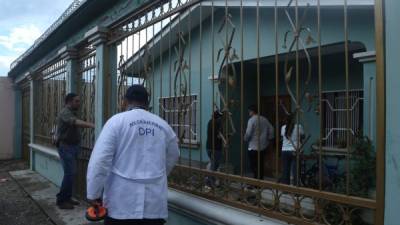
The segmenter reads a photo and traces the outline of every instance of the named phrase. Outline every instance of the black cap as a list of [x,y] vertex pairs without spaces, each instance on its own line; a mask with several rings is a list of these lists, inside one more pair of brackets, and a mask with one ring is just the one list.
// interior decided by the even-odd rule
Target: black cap
[[251,105],[248,107],[248,110],[252,111],[257,114],[258,113],[258,109],[257,105],[253,105],[255,104]]
[[134,101],[138,103],[140,103],[147,106],[148,104],[149,97],[148,93],[146,89],[143,85],[141,85],[135,84],[137,85],[133,85],[127,89],[125,96],[125,98],[129,101]]

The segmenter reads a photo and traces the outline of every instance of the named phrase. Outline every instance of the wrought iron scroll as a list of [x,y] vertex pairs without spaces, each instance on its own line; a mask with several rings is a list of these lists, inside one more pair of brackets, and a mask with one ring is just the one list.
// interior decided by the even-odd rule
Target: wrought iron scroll
[[[292,29],[286,32],[284,38],[284,43],[283,48],[288,50],[288,54],[286,54],[284,66],[285,78],[285,82],[286,88],[291,98],[295,105],[295,112],[291,112],[293,113],[302,112],[301,106],[304,99],[308,100],[310,103],[312,100],[312,95],[307,91],[312,77],[312,67],[311,58],[309,52],[307,48],[308,45],[315,42],[311,34],[311,29],[304,26],[304,22],[306,18],[309,5],[305,8],[301,18],[297,26],[292,16],[289,11],[293,4],[294,0],[290,0],[285,10],[285,14],[289,22]],[[307,63],[307,71],[306,76],[305,87],[299,101],[297,99],[293,91],[290,86],[291,81],[293,72],[293,66],[289,66],[289,61],[290,55],[295,49],[296,45],[300,46],[306,57]],[[291,34],[293,35],[293,39],[290,43],[288,48],[287,47],[289,36]],[[305,41],[301,38],[302,33],[306,33],[307,37]],[[308,110],[311,110],[310,106]]]
[[[305,21],[307,17],[307,12],[309,8],[309,4],[308,3],[303,12],[300,21],[297,17],[297,11],[294,19],[289,10],[293,7],[298,11],[298,6],[294,4],[295,0],[289,0],[288,4],[284,9],[286,17],[290,24],[291,30],[286,31],[284,36],[283,49],[288,49],[285,58],[284,64],[285,86],[288,93],[291,99],[295,106],[294,112],[290,112],[285,108],[282,109],[289,114],[298,116],[305,111],[302,108],[303,101],[307,100],[308,102],[307,112],[311,110],[313,97],[308,91],[308,90],[312,76],[312,64],[310,54],[308,50],[307,46],[315,42],[312,36],[311,29],[305,26]],[[292,78],[294,67],[289,65],[290,55],[294,52],[298,52],[299,48],[303,51],[306,57],[307,66],[306,79],[304,83],[304,87],[302,93],[296,97],[295,91],[293,91],[290,85]],[[301,152],[303,147],[306,146],[304,142],[298,146],[292,142],[293,146],[297,146],[296,152]],[[306,40],[303,39],[302,35],[303,33],[307,35]],[[289,40],[291,33],[293,38],[290,42]],[[306,141],[310,138],[308,137],[304,140]],[[297,79],[296,82],[300,82]],[[302,125],[306,127],[306,124]],[[281,108],[283,105],[281,103]],[[298,71],[294,72],[297,73]]]
[[[236,101],[228,96],[225,96],[221,91],[229,87],[233,89],[237,88],[236,87],[237,79],[236,69],[233,63],[234,61],[239,59],[239,58],[233,45],[232,45],[235,34],[236,28],[232,21],[232,14],[227,13],[224,17],[220,27],[217,32],[218,32],[220,41],[223,47],[219,49],[217,56],[217,62],[220,62],[218,76],[219,86],[217,90],[217,94],[222,103],[222,107],[221,111],[223,114],[224,121],[228,121],[229,126],[228,130],[223,132],[227,135],[224,137],[232,136],[236,133],[236,129],[233,121],[232,114],[230,110],[231,106]],[[223,138],[226,148],[230,147],[229,146],[229,138]],[[229,32],[228,38],[222,38],[222,36],[227,36]],[[222,133],[220,136],[221,137],[225,136]],[[223,35],[224,30],[225,34]]]
[[[178,121],[184,121],[189,108],[191,107],[191,103],[187,101],[188,89],[188,82],[187,78],[189,70],[189,66],[184,56],[187,43],[186,43],[183,32],[178,32],[177,34],[178,42],[174,48],[177,59],[174,63],[174,69],[175,73],[174,78],[174,94],[177,98],[178,96],[183,100],[179,102],[178,111]],[[178,129],[178,137],[181,144],[185,136],[186,129]]]
[[112,30],[111,36],[112,42],[119,41],[144,29],[159,22],[172,16],[202,1],[200,0],[167,0],[169,1],[161,0],[156,0],[147,5],[145,9],[141,10],[129,17],[119,23],[115,24]]
[[[80,70],[79,74],[80,84],[81,108],[81,116],[83,120],[93,122],[95,121],[94,112],[95,108],[94,107],[95,96],[96,92],[95,88],[96,74],[96,57],[95,52],[93,49],[80,59]],[[94,143],[94,129],[84,129],[82,132],[82,146],[85,150],[81,157],[89,159],[90,155],[89,150],[93,147]]]
[[[141,84],[146,87],[147,90],[149,95],[149,107],[151,102],[153,93],[153,85],[150,79],[152,77],[153,65],[153,57],[150,53],[149,48],[149,46],[147,42],[144,47],[144,52],[142,58],[143,69],[142,78],[141,76],[142,81]],[[146,32],[147,34],[147,29]]]

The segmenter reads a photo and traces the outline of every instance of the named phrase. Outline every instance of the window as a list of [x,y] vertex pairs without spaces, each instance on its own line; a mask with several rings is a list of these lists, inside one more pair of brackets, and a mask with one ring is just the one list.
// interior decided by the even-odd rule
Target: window
[[349,90],[348,98],[349,106],[349,125],[347,125],[347,113],[346,106],[347,102],[346,97],[346,91],[338,91],[326,92],[322,93],[322,108],[323,116],[322,114],[324,133],[323,142],[325,146],[332,147],[346,147],[346,134],[348,130],[350,134],[350,144],[351,144],[356,135],[362,132],[363,126],[363,90]]
[[179,140],[181,145],[199,145],[199,136],[197,132],[197,105],[198,103],[196,94],[190,96],[168,97],[164,98],[160,98],[160,116],[169,123],[174,130]]

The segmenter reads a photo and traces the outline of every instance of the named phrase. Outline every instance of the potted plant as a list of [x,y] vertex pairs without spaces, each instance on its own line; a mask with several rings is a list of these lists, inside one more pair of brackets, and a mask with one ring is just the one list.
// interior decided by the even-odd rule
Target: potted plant
[[357,137],[353,145],[352,144],[350,149],[351,155],[351,172],[350,176],[351,178],[350,182],[351,186],[350,188],[351,194],[357,196],[366,198],[370,197],[371,190],[375,190],[376,170],[376,153],[373,145],[370,139],[367,136]]
[[[366,198],[375,198],[376,192],[376,153],[373,145],[371,141],[368,137],[362,136],[356,139],[350,150],[351,152],[350,185],[350,194],[356,196]],[[362,210],[355,214],[353,219],[357,221],[355,224],[373,224],[373,220],[374,216],[370,210]]]

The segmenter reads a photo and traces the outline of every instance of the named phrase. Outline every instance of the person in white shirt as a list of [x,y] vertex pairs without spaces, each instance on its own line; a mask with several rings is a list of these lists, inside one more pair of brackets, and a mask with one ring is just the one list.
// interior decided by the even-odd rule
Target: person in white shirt
[[121,224],[150,224],[154,225],[163,224],[168,216],[168,210],[167,195],[168,191],[167,182],[167,176],[179,158],[178,140],[174,131],[163,119],[147,111],[149,95],[143,85],[132,85],[127,91],[124,99],[127,104],[127,111],[117,114],[110,118],[104,126],[96,142],[89,162],[87,174],[87,199],[94,205],[102,201],[109,213],[104,221],[104,225]]
[[296,157],[296,153],[300,151],[301,141],[304,137],[304,132],[303,127],[299,124],[294,124],[293,119],[294,121],[293,115],[289,115],[286,119],[285,124],[281,129],[281,135],[283,139],[282,148],[282,155],[283,171],[281,179],[280,177],[280,182],[286,184],[290,184],[290,176],[292,172],[294,179],[293,178],[295,184],[297,181],[297,174],[296,170],[297,166]]
[[[245,141],[248,142],[248,155],[250,163],[254,178],[259,179],[263,179],[264,175],[264,154],[269,144],[270,140],[274,138],[274,130],[271,124],[268,119],[258,114],[258,109],[256,105],[252,105],[248,107],[250,119],[248,121],[246,132],[244,138]],[[258,169],[258,165],[260,165],[260,169]]]

